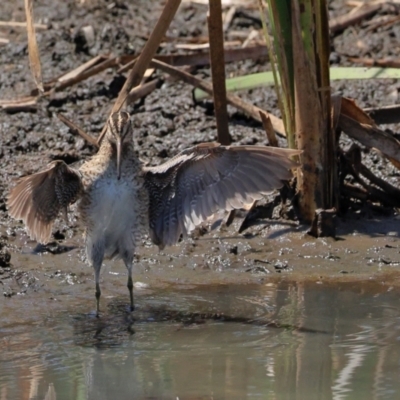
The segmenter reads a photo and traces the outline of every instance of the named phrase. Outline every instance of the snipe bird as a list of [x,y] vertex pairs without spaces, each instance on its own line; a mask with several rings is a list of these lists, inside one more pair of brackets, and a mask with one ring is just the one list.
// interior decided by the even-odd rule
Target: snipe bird
[[99,281],[103,258],[121,257],[128,270],[128,286],[130,297],[130,309],[134,310],[132,271],[135,249],[145,234],[149,234],[153,242],[161,248],[175,244],[182,235],[187,235],[198,225],[220,209],[227,210],[237,209],[261,198],[263,194],[280,187],[292,176],[291,169],[298,165],[290,157],[300,153],[296,150],[258,146],[223,146],[216,143],[203,143],[187,149],[158,167],[145,167],[136,155],[132,140],[133,130],[129,114],[125,111],[111,114],[107,124],[107,131],[98,152],[78,169],[71,168],[64,161],[54,161],[43,171],[21,178],[8,197],[8,210],[12,217],[23,220],[32,239],[44,244],[50,240],[53,222],[61,211],[67,214],[67,207],[76,201],[85,230],[87,257],[94,269],[96,303],[98,316],[101,292]]

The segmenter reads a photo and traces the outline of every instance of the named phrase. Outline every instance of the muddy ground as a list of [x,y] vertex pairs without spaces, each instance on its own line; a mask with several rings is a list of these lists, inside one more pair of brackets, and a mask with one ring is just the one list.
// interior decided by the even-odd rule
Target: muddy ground
[[[397,210],[346,201],[346,206],[338,220],[338,239],[315,239],[307,235],[306,228],[296,221],[280,219],[278,210],[271,214],[271,219],[259,219],[241,234],[236,233],[241,222],[240,218],[229,228],[220,228],[192,238],[162,253],[147,241],[138,254],[136,275],[137,289],[174,284],[187,285],[208,283],[259,282],[264,284],[277,279],[310,279],[322,282],[332,279],[378,279],[388,287],[399,284],[400,244]],[[0,111],[0,194],[0,232],[1,236],[0,287],[5,297],[40,292],[53,299],[62,291],[93,293],[92,270],[85,264],[81,235],[82,231],[75,213],[71,214],[69,226],[63,220],[57,221],[53,242],[44,249],[27,238],[22,223],[9,219],[4,198],[17,177],[38,171],[52,159],[62,159],[70,163],[89,157],[95,151],[82,138],[73,136],[54,114],[60,111],[93,136],[97,136],[125,78],[111,69],[50,97],[41,99],[36,111],[11,113]],[[37,32],[45,82],[77,67],[97,54],[108,53],[118,55],[140,51],[157,19],[164,2],[144,0],[114,2],[104,0],[64,1],[36,0],[35,5],[35,21],[48,25],[48,29]],[[153,93],[129,107],[135,127],[135,145],[142,159],[153,165],[160,163],[185,148],[198,143],[216,139],[216,125],[211,103],[193,104],[191,87],[159,73],[162,83]],[[332,37],[332,65],[350,65],[345,56],[372,56],[379,58],[399,54],[400,24],[367,32],[368,25],[364,22]],[[9,39],[9,44],[0,44],[0,99],[13,99],[28,95],[34,87],[28,63],[26,35],[23,28],[0,27],[0,36]],[[333,90],[354,98],[361,107],[377,107],[397,103],[399,84],[394,80],[333,82]],[[168,32],[169,41],[159,52],[164,54],[175,51],[174,43],[187,42],[189,38],[207,36],[206,20],[207,6],[199,4],[183,3]],[[236,144],[268,144],[262,126],[229,106],[230,132]],[[259,11],[239,8],[227,34],[227,40],[245,36],[253,28],[260,29]],[[400,186],[400,172],[376,153],[366,149],[363,153],[364,161],[378,176],[382,176],[396,186]],[[103,272],[105,293],[125,295],[125,268],[118,262],[108,262]],[[244,99],[278,115],[276,99],[273,90],[264,88],[239,93]],[[268,61],[260,59],[227,64],[226,70],[230,77],[269,69]],[[22,1],[4,0],[2,4],[2,20],[25,20]],[[330,12],[333,17],[350,11],[343,1],[330,1]],[[88,25],[94,28],[94,41],[88,45],[82,38],[81,28]],[[210,78],[210,68],[199,68],[194,72],[203,78]],[[341,140],[344,148],[351,146],[351,141],[343,136]],[[392,125],[383,127],[399,133],[400,126]],[[380,17],[392,10],[382,6]]]

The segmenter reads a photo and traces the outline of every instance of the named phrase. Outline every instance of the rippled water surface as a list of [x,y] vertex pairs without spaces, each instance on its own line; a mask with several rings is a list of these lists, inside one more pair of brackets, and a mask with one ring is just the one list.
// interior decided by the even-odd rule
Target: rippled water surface
[[89,305],[69,296],[61,305],[31,297],[30,308],[23,306],[28,299],[18,296],[1,300],[0,355],[0,400],[34,399],[256,399],[397,399],[400,392],[400,319],[398,290],[378,283],[342,283],[330,284],[281,282],[262,285],[238,285],[198,286],[183,290],[160,290],[140,296],[137,310],[131,315],[125,309],[125,298],[109,300],[101,318],[97,319],[88,310]]

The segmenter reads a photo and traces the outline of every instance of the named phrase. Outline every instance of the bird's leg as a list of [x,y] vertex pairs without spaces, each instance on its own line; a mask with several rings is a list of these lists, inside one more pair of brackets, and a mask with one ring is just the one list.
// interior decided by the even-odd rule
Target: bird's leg
[[104,256],[104,247],[98,244],[97,246],[93,246],[90,253],[88,252],[89,257],[92,261],[92,265],[94,269],[95,279],[95,287],[96,307],[96,316],[99,317],[100,309],[99,305],[100,305],[101,290],[100,289],[100,273],[103,260]]
[[128,277],[127,286],[129,291],[130,297],[130,311],[134,311],[134,306],[133,287],[132,273],[133,261],[133,256],[128,255],[125,257],[123,257],[124,262],[128,271]]
[[96,316],[99,317],[100,310],[100,306],[99,308],[101,293],[99,281],[100,279],[100,275],[101,263],[100,266],[98,266],[94,265],[95,275],[95,287],[96,307]]
[[133,311],[134,311],[135,305],[134,307],[133,289],[133,283],[131,274],[131,270],[132,269],[128,270],[128,281],[127,286],[129,291],[130,297],[130,310]]
[[100,303],[101,292],[100,287],[98,282],[96,282],[96,289],[95,293],[96,299],[96,317],[99,317],[100,309],[99,305]]

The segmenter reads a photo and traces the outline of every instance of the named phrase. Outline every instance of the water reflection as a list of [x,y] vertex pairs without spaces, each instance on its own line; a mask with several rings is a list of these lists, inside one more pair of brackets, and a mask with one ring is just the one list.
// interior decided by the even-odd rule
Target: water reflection
[[141,297],[140,308],[131,316],[119,301],[110,301],[108,311],[99,319],[83,313],[88,304],[75,304],[69,309],[46,310],[46,314],[10,316],[13,298],[2,302],[0,337],[0,400],[27,399],[43,400],[78,399],[217,399],[221,398],[236,399],[268,398],[275,399],[393,399],[400,390],[400,364],[398,291],[379,284],[369,283],[339,284],[297,283],[283,281],[279,283],[256,286],[223,286],[164,291]]

